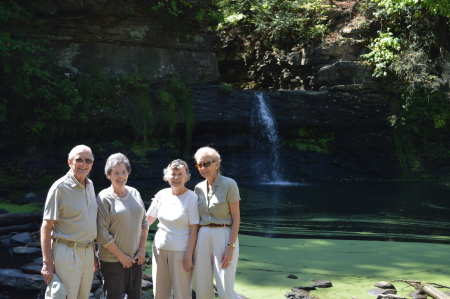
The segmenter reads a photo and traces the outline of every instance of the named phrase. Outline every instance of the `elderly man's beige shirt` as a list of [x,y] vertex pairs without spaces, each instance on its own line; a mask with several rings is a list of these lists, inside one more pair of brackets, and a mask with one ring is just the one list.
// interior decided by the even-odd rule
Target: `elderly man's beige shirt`
[[221,224],[232,225],[232,220],[229,205],[240,200],[239,190],[237,184],[233,179],[218,174],[208,194],[207,189],[207,180],[201,182],[195,186],[195,192],[198,196],[198,206],[200,218],[200,225],[215,224]]
[[94,188],[92,181],[86,178],[86,188],[75,178],[71,169],[67,174],[55,182],[50,189],[46,199],[43,220],[55,220],[52,235],[53,238],[60,238],[75,242],[79,242],[86,243],[95,240],[97,235],[97,227],[96,223],[97,213],[97,205]]

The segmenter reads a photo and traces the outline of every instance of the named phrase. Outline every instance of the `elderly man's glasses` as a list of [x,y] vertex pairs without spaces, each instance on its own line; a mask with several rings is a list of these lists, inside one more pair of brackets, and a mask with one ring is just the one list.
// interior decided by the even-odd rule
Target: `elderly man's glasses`
[[198,169],[202,168],[203,167],[207,168],[208,167],[213,163],[216,161],[206,161],[208,162],[199,163],[195,165]]
[[84,160],[85,164],[92,164],[93,162],[93,160],[88,158],[89,159],[77,158],[74,161],[77,163],[81,164]]

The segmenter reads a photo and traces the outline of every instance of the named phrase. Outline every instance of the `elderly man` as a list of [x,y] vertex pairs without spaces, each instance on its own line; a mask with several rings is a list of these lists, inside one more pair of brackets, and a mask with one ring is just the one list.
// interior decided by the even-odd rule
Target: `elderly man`
[[94,158],[91,149],[84,145],[78,145],[69,152],[68,162],[70,169],[68,173],[53,184],[48,193],[45,205],[41,234],[41,241],[43,257],[43,267],[41,271],[47,284],[51,281],[54,272],[67,290],[67,299],[80,299],[89,298],[94,272],[99,265],[95,253],[94,239],[97,235],[96,217],[97,213],[97,206],[93,183],[87,177],[92,167]]

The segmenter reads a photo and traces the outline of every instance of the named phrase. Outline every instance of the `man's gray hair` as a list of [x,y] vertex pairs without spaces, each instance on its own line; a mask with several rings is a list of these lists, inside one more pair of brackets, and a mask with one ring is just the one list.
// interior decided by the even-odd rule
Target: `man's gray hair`
[[75,155],[83,151],[84,150],[88,150],[91,154],[93,160],[94,160],[94,156],[92,152],[91,148],[85,145],[77,145],[70,151],[68,155],[68,159],[73,161],[75,157]]
[[126,156],[121,153],[116,153],[108,157],[105,166],[105,174],[107,177],[111,174],[113,169],[121,163],[124,163],[126,167],[128,174],[132,173],[131,172],[131,168],[129,160]]
[[186,162],[180,159],[176,159],[169,164],[168,167],[163,170],[163,171],[164,176],[163,177],[164,181],[168,181],[168,180],[170,176],[170,170],[174,169],[179,170],[177,169],[183,168],[185,171],[186,178],[186,182],[190,180],[191,176],[190,173],[189,168]]

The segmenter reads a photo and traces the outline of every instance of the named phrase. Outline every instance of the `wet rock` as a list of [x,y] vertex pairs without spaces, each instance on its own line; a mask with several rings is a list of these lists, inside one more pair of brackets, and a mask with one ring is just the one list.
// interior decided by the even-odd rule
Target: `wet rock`
[[332,285],[331,281],[327,280],[322,280],[318,279],[320,280],[311,280],[314,282],[314,286],[316,287],[323,288],[327,288],[332,287]]
[[407,299],[399,295],[391,294],[382,294],[378,295],[377,299]]
[[34,242],[34,238],[32,238],[31,234],[27,232],[23,232],[25,233],[20,233],[12,237],[11,240],[15,241],[21,244],[28,244]]
[[391,294],[395,294],[398,292],[394,289],[385,289],[377,288],[375,289],[371,289],[367,291],[367,293],[374,296],[383,295]]
[[414,299],[426,299],[427,297],[426,295],[418,290],[414,291],[408,294],[408,296],[412,297]]
[[37,248],[29,247],[24,247],[18,246],[20,247],[16,247],[12,248],[12,251],[11,251],[13,255],[41,255],[41,249]]
[[102,286],[102,282],[97,278],[94,276],[91,288],[91,291],[93,291],[97,289],[98,287]]
[[286,277],[292,279],[297,279],[298,277],[297,276],[293,274],[290,274]]
[[149,275],[145,273],[143,273],[142,279],[148,281],[152,282],[152,276]]
[[296,289],[300,289],[308,291],[312,290],[316,290],[316,287],[314,286],[301,286],[297,287],[293,287],[292,290]]
[[305,295],[297,292],[289,292],[285,294],[285,298],[288,299],[320,299],[317,297],[309,295]]
[[41,248],[41,244],[38,240],[38,242],[34,242],[26,244],[25,247],[28,247]]
[[29,274],[36,274],[40,275],[41,273],[42,265],[38,263],[29,263],[22,266],[22,272]]
[[7,287],[24,290],[28,290],[39,291],[44,280],[41,275],[27,274],[18,269],[0,269],[0,287]]
[[374,285],[374,286],[378,288],[385,289],[396,289],[394,285],[392,283],[384,281],[380,281],[378,282]]
[[310,294],[307,290],[303,289],[296,288],[292,288],[292,291],[295,292],[296,292],[304,296],[309,296]]
[[143,279],[142,282],[142,288],[143,290],[152,289],[153,287],[153,286],[152,282]]
[[101,288],[99,288],[92,293],[92,297],[96,299],[103,299],[105,298],[103,293],[103,289]]

